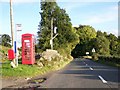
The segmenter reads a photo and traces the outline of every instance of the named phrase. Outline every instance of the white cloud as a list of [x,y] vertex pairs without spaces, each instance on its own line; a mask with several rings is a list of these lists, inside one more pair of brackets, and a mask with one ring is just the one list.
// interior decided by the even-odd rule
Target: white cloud
[[111,7],[106,10],[108,12],[101,13],[94,15],[90,15],[85,19],[87,20],[82,23],[93,24],[97,24],[109,22],[113,21],[117,21],[118,19],[118,13],[117,8],[118,10],[117,6],[112,6],[114,7]]
[[90,3],[79,3],[73,2],[61,3],[61,4],[58,2],[58,6],[60,4],[61,9],[62,8],[64,8],[68,13],[70,11],[71,13],[71,11],[76,9],[77,8],[84,7],[82,6],[86,6]]
[[[118,28],[117,30],[118,22],[118,9],[117,5],[115,6],[113,6],[104,8],[104,12],[102,11],[98,12],[100,13],[89,14],[88,16],[88,14],[82,17],[83,18],[84,18],[81,22],[82,25],[91,25],[97,30],[102,30],[107,32],[108,33],[112,33],[117,36],[118,36]],[[77,26],[76,24],[75,26]]]
[[113,21],[117,19],[118,19],[117,14],[111,13],[109,13],[105,14],[107,13],[100,15],[96,16],[92,16],[88,19],[87,19],[86,23],[92,24],[96,24],[108,22]]

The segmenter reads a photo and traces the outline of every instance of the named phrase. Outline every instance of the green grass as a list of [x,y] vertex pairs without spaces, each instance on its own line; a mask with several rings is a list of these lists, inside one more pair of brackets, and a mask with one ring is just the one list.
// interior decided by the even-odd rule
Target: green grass
[[10,61],[6,61],[3,65],[2,63],[2,76],[5,77],[9,78],[10,77],[34,77],[35,76],[44,74],[48,72],[58,70],[62,68],[67,64],[71,61],[70,60],[66,60],[64,61],[60,62],[62,61],[55,63],[57,64],[49,66],[45,66],[42,68],[38,67],[40,66],[34,65],[25,65],[19,64],[17,68],[11,68]]
[[42,68],[41,68],[37,65],[23,65],[21,64],[21,60],[19,60],[19,64],[17,68],[11,68],[10,62],[12,61],[7,60],[6,56],[5,55],[8,51],[9,48],[2,46],[0,46],[0,48],[3,48],[1,49],[0,50],[1,55],[2,53],[2,58],[0,62],[2,62],[2,76],[5,77],[9,77],[7,78],[12,77],[34,77],[35,76],[44,74],[48,72],[58,70],[62,68],[71,61],[69,60],[60,61],[58,60],[56,64],[52,64],[52,61],[50,66],[47,65]]
[[16,68],[11,68],[10,62],[6,62],[8,63],[2,64],[2,76],[13,77],[13,76],[18,77],[31,76],[33,76],[40,72],[39,69],[36,65],[26,65],[18,64],[20,65]]

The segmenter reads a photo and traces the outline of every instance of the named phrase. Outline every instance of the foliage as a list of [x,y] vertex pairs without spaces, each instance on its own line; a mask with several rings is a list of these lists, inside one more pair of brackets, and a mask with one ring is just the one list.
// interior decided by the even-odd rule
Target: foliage
[[91,26],[87,25],[81,25],[77,28],[77,32],[79,35],[80,42],[82,39],[82,42],[81,43],[91,40],[91,39],[96,37],[96,33],[95,29]]
[[101,32],[99,29],[97,32],[97,37],[100,36],[102,36],[107,37],[107,33],[105,32]]
[[108,61],[118,63],[120,64],[120,57],[116,56],[118,57],[114,56],[106,56],[105,55],[97,57],[101,60],[103,60],[107,62]]
[[98,38],[97,36],[94,42],[94,44],[96,52],[97,53],[101,55],[109,55],[110,54],[109,47],[110,44],[108,39],[106,37],[102,36],[98,36]]
[[92,59],[96,61],[97,59],[98,61],[98,55],[99,54],[95,53],[92,55]]
[[101,57],[101,55],[97,57],[99,58],[98,62],[100,62],[110,65],[120,67],[120,57],[118,56],[108,56],[102,55]]
[[117,56],[120,56],[120,41],[118,41],[117,50]]
[[95,36],[97,35],[95,29],[92,27],[88,25],[81,25],[77,28],[76,26],[75,28],[79,36],[79,42],[71,53],[73,57],[77,57],[82,55],[86,55],[86,52],[91,52],[92,48],[93,48],[92,45],[91,40],[97,37]]
[[[51,33],[51,27],[52,28],[52,31],[55,27],[57,27],[57,31],[58,35],[54,40],[54,44],[53,46],[55,50],[56,48],[56,50],[60,48],[69,48],[69,51],[71,51],[75,46],[78,42],[78,34],[77,36],[76,32],[74,28],[72,28],[72,23],[71,25],[70,19],[68,15],[65,10],[60,8],[57,4],[56,2],[43,2],[42,0],[41,5],[41,10],[44,11],[40,13],[41,17],[41,20],[39,26],[38,24],[39,28],[38,34],[39,40],[39,44],[37,44],[41,47],[39,49],[43,50],[43,51],[47,49],[50,49],[50,45]],[[52,27],[52,25],[53,27],[53,29]],[[53,35],[55,35],[54,33]]]
[[11,44],[11,39],[9,35],[7,34],[3,34],[1,38],[1,43],[0,43],[2,46],[11,47],[10,42]]
[[117,48],[119,44],[118,45],[118,40],[116,36],[110,33],[111,34],[107,35],[107,39],[109,40],[110,44],[110,54],[116,56],[118,54],[117,51],[118,48]]
[[96,53],[100,55],[108,55],[119,56],[120,54],[120,40],[118,35],[118,39],[114,34],[109,33],[111,34],[107,34],[106,32],[101,32],[100,30],[96,31],[98,32],[96,33],[95,29],[89,26],[83,25],[78,26],[80,27],[75,27],[76,30],[79,36],[79,41],[80,41],[76,46],[71,53],[72,56],[75,57],[84,56],[86,52],[89,52],[91,56],[92,54],[92,52],[91,52],[94,47],[96,52]]
[[56,61],[54,59],[53,62],[49,63],[52,65],[48,65],[48,64],[41,68],[37,65],[25,65],[19,64],[17,68],[11,68],[10,63],[10,61],[6,61],[6,62],[2,64],[2,76],[5,77],[34,77],[35,76],[44,74],[48,72],[58,70],[62,68],[67,64],[71,61],[70,60],[66,60],[66,59],[62,61],[57,60],[57,62],[56,63],[52,63]]
[[[120,55],[120,36],[116,37],[116,36],[110,33],[110,34],[105,33],[107,32],[101,32],[99,29],[96,33],[96,31],[92,26],[88,25],[79,25],[79,27],[74,27],[73,29],[71,21],[68,14],[67,14],[65,10],[60,8],[57,4],[56,2],[46,2],[46,0],[45,0],[41,2],[41,8],[42,12],[40,12],[41,18],[41,20],[38,26],[39,26],[38,36],[39,38],[39,44],[36,46],[39,47],[39,50],[36,49],[36,51],[45,51],[43,50],[50,49],[51,29],[52,30],[54,30],[55,27],[57,27],[57,31],[58,35],[54,40],[54,49],[58,50],[61,53],[63,53],[63,56],[68,56],[68,58],[70,53],[73,57],[77,57],[86,55],[86,51],[87,52],[91,53],[88,55],[92,55],[93,54],[92,49],[95,48],[95,53],[97,54],[93,55],[94,60],[95,59],[99,58],[96,56],[101,55],[111,55],[116,56]],[[55,35],[53,32],[53,36]]]
[[5,62],[7,60],[7,56],[8,50],[11,48],[3,46],[0,45],[0,55],[2,58],[0,60],[1,62]]

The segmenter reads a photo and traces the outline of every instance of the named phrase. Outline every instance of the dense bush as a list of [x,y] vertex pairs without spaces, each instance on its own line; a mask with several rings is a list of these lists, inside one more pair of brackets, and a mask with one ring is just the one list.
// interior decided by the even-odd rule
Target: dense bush
[[120,57],[116,56],[98,56],[99,60],[102,60],[106,62],[111,62],[115,63],[120,64]]
[[92,57],[93,60],[98,60],[98,54],[96,53],[97,54],[93,54]]

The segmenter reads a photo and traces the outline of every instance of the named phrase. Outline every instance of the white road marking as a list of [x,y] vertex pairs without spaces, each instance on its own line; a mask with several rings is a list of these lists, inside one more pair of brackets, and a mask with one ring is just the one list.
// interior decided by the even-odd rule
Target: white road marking
[[103,83],[107,83],[106,79],[105,81],[100,75],[98,76],[102,81]]
[[91,71],[92,69],[93,71],[93,68],[89,67]]

